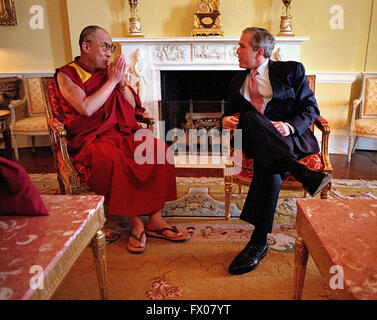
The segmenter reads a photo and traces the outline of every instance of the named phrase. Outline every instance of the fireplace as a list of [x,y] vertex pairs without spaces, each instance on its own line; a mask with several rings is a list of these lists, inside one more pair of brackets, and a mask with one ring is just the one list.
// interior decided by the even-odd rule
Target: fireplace
[[[219,71],[207,70],[187,70],[179,71],[175,70],[167,71],[162,70],[160,74],[161,82],[161,99],[159,102],[159,119],[164,126],[165,132],[171,132],[171,130],[181,129],[184,133],[185,140],[184,145],[187,154],[198,153],[196,154],[207,153],[211,156],[216,155],[218,156],[222,154],[220,134],[220,118],[224,111],[225,106],[227,102],[227,93],[230,81],[233,76],[240,71],[231,70]],[[167,144],[177,143],[177,137],[172,141],[166,139]],[[206,135],[207,137],[201,139],[201,135]],[[183,150],[182,145],[179,150]]]
[[[201,114],[210,114],[211,117],[203,119],[200,125],[209,128],[217,126],[216,122],[226,103],[229,81],[233,75],[241,70],[238,66],[238,61],[236,53],[239,37],[182,37],[178,38],[114,38],[112,42],[120,44],[128,66],[127,74],[128,81],[140,95],[143,104],[149,113],[156,121],[154,132],[157,138],[166,140],[167,129],[160,125],[163,120],[169,128],[183,129],[187,125],[188,120],[197,121]],[[309,37],[276,37],[276,44],[272,59],[277,60],[300,60],[300,47],[302,42],[309,40]]]

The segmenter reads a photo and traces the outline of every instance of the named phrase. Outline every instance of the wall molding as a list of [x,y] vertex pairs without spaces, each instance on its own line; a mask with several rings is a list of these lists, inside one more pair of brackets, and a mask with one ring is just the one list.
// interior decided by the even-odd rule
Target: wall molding
[[0,73],[0,78],[11,77],[19,77],[23,76],[30,77],[50,77],[54,75],[54,72],[19,72],[15,73]]
[[344,84],[345,83],[351,84],[356,81],[360,81],[361,73],[357,72],[308,72],[308,73],[316,75],[317,83],[323,83],[327,84],[340,83]]
[[361,81],[362,76],[363,74],[368,75],[377,76],[377,72],[338,72],[334,71],[330,72],[318,71],[307,71],[308,74],[315,74],[317,83],[326,83],[330,84],[337,83],[342,83],[351,84],[356,81]]

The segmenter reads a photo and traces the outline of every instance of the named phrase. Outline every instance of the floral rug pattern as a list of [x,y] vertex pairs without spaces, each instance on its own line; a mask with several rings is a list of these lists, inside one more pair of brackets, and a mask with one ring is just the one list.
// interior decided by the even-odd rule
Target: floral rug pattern
[[[195,178],[177,177],[177,187],[178,199],[165,204],[163,211],[164,217],[186,217],[209,218],[224,218],[225,207],[224,198],[224,186],[222,178]],[[254,227],[235,218],[239,217],[247,194],[247,189],[240,194],[233,194],[230,207],[231,219],[229,224],[208,223],[204,224],[180,224],[179,228],[183,228],[191,233],[191,241],[245,241],[249,239],[253,231]],[[282,190],[280,194],[274,220],[272,233],[268,237],[269,247],[273,250],[289,253],[294,252],[294,244],[297,234],[294,226],[296,214],[296,200],[304,197],[302,192]],[[330,198],[349,199],[355,198],[366,199],[377,199],[377,181],[357,180],[345,180],[333,179]],[[59,194],[56,174],[31,174],[31,179],[41,194]],[[119,233],[127,231],[129,227],[125,218],[120,217],[108,218],[107,227],[107,233],[113,233],[114,241],[119,238]],[[152,297],[160,295],[168,296],[172,293],[164,287],[147,294]]]

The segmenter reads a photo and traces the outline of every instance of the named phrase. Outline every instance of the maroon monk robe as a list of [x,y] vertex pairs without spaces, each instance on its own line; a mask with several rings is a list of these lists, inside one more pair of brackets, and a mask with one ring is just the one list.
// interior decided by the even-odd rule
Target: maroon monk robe
[[[141,128],[138,124],[135,117],[144,111],[139,98],[135,91],[130,87],[136,102],[136,109],[124,98],[122,87],[118,84],[102,107],[89,117],[80,115],[58,91],[58,94],[63,111],[62,121],[66,128],[68,136],[68,146],[74,166],[83,174],[85,181],[94,192],[105,196],[111,215],[134,216],[154,212],[163,208],[165,202],[177,199],[175,167],[172,160],[173,156],[165,142],[152,137],[150,133],[148,138],[141,141],[134,141],[136,131]],[[63,72],[89,96],[93,94],[100,89],[107,79],[107,70],[92,71],[76,60],[58,69],[56,73]],[[153,160],[141,165],[136,162],[134,155],[137,148],[142,150],[146,143],[148,148],[153,148]],[[149,149],[141,155],[148,154]]]

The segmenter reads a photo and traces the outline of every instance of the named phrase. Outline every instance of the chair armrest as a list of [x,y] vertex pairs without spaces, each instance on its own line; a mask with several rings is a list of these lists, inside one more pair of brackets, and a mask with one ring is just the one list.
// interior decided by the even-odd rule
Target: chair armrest
[[355,125],[356,115],[357,109],[361,102],[362,102],[362,98],[357,99],[353,100],[352,112],[350,122],[350,131],[352,134],[355,130]]
[[330,132],[330,128],[327,120],[321,116],[319,116],[315,121],[314,123],[317,128],[324,134],[329,134]]
[[330,127],[327,120],[321,116],[320,115],[314,123],[314,124],[322,133],[321,148],[322,160],[323,158],[324,171],[329,172],[333,170],[330,160],[328,148],[330,131]]
[[155,123],[155,119],[147,114],[145,113],[136,113],[135,115],[136,119],[139,123],[143,123],[147,125],[148,129],[149,128]]
[[[64,127],[64,125],[55,118],[48,119],[49,128],[53,133],[53,137],[51,142],[53,149],[55,155],[60,152],[64,167],[69,177],[73,179],[77,184],[78,178],[78,174],[72,163],[68,152],[66,139],[67,133]],[[58,164],[59,160],[56,155],[56,161]]]
[[15,109],[17,108],[26,106],[27,100],[25,99],[21,100],[14,100],[10,101],[9,105],[8,105],[11,115],[11,122],[9,123],[13,124],[16,120],[16,116]]

